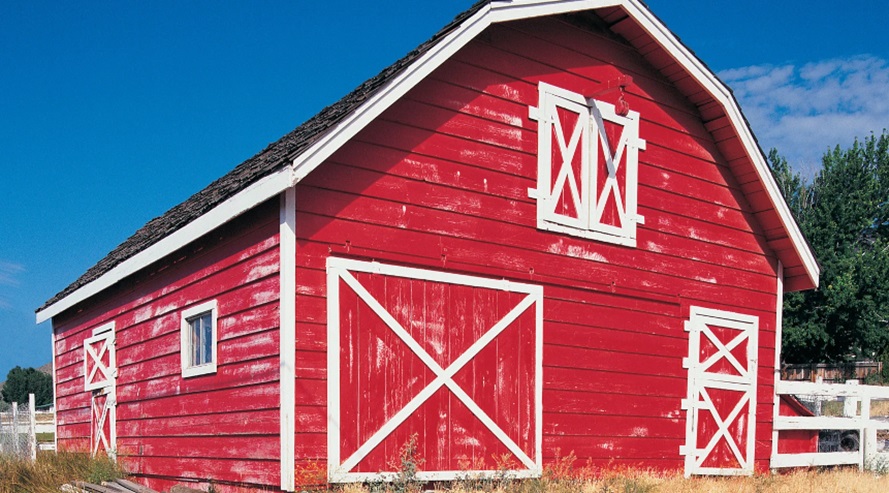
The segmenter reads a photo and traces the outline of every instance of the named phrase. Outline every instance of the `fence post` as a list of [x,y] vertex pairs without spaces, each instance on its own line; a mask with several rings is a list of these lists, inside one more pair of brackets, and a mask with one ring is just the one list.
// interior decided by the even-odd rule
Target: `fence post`
[[36,405],[35,394],[29,392],[29,439],[30,457],[32,461],[36,461],[37,450],[36,427]]
[[[824,399],[821,394],[814,395],[814,414],[817,416],[822,416],[822,403]],[[815,383],[819,384],[823,384],[823,377],[819,376],[815,378]]]
[[[859,398],[851,396],[847,396],[843,398],[844,402],[843,417],[854,417],[858,415],[858,406]],[[847,380],[845,385],[856,386],[859,384],[859,380]]]
[[12,426],[13,448],[13,453],[18,456],[19,452],[20,446],[18,438],[19,431],[18,424],[18,403],[13,401],[12,406]]

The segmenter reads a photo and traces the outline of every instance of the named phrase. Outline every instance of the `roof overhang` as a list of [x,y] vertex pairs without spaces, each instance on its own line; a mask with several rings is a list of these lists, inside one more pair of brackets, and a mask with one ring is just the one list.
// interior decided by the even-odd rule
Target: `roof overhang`
[[478,7],[477,11],[441,38],[431,47],[306,149],[300,151],[285,168],[271,174],[218,205],[184,227],[122,262],[112,269],[37,312],[37,324],[45,321],[98,293],[299,182],[354,136],[454,54],[492,24],[544,16],[594,10],[610,24],[613,31],[627,39],[645,58],[670,79],[683,94],[698,107],[709,131],[720,134],[717,144],[732,168],[744,193],[757,199],[751,202],[754,214],[763,220],[767,242],[784,266],[786,291],[815,288],[818,284],[819,268],[812,252],[792,216],[767,165],[766,160],[731,91],[639,0],[494,0]]

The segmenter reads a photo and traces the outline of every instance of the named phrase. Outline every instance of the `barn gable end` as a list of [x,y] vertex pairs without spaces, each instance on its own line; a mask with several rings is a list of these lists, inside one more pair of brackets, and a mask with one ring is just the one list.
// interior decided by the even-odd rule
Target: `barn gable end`
[[[98,391],[83,388],[84,340],[101,324],[114,322],[119,373],[116,384],[117,455],[148,478],[208,478],[189,456],[216,462],[214,478],[226,484],[274,485],[292,491],[295,477],[322,466],[334,481],[362,480],[387,472],[405,443],[414,443],[427,479],[452,479],[464,474],[492,475],[505,468],[529,477],[569,451],[595,466],[615,464],[698,473],[743,474],[769,467],[781,288],[802,289],[817,284],[817,268],[730,93],[636,0],[614,1],[482,1],[414,53],[365,85],[366,93],[324,111],[339,115],[298,145],[290,135],[264,152],[287,158],[219,203],[208,202],[194,221],[159,239],[140,232],[143,248],[120,254],[46,304],[37,317],[53,317],[61,447],[83,447],[97,436],[89,414]],[[179,359],[183,311],[211,300],[218,306],[218,370],[205,375],[185,377]],[[188,236],[203,227],[210,233],[192,241]],[[195,453],[176,453],[187,444]]]

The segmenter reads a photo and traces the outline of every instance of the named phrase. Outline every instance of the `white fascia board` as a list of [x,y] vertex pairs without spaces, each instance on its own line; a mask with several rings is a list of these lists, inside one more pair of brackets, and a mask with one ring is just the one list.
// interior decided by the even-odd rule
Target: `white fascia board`
[[489,26],[495,23],[547,15],[551,15],[621,5],[622,0],[525,0],[495,1],[482,8],[432,47],[429,51],[412,63],[351,114],[329,131],[317,142],[293,160],[296,180],[300,181],[361,130],[411,89]]
[[694,55],[638,0],[623,0],[623,6],[628,14],[632,17],[693,77],[723,106],[747,154],[753,163],[760,180],[763,184],[773,206],[778,213],[797,254],[800,258],[811,281],[816,287],[819,282],[819,267],[811,250],[808,246],[781,193],[768,167],[761,150],[744,118],[738,105],[729,89]]
[[297,181],[308,175],[335,151],[456,52],[491,24],[535,17],[611,7],[621,7],[647,32],[676,59],[678,63],[708,91],[725,109],[772,202],[813,284],[818,285],[819,267],[768,169],[765,159],[729,89],[694,55],[638,0],[523,0],[501,1],[496,0],[481,9],[412,64],[334,128],[293,162]]
[[200,237],[290,187],[294,182],[290,166],[285,167],[261,179],[178,230],[118,265],[96,279],[88,283],[42,310],[36,313],[36,323],[41,323],[52,318],[65,310],[113,285],[123,279],[183,247]]
[[402,72],[380,89],[370,98],[325,134],[320,140],[294,159],[293,164],[297,183],[322,163],[332,154],[445,61],[490,25],[489,13],[491,6],[486,5],[443,39],[437,43],[426,53],[405,68]]

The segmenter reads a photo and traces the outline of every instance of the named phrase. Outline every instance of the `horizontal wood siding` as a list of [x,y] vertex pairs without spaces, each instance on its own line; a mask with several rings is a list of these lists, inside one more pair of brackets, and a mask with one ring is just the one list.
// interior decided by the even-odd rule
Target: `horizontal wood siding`
[[[297,468],[326,460],[326,258],[337,255],[544,285],[543,455],[546,462],[573,451],[581,460],[595,464],[681,470],[684,462],[678,448],[685,443],[685,414],[679,406],[687,391],[687,375],[681,363],[688,350],[688,335],[682,328],[692,305],[733,311],[760,317],[756,469],[767,469],[770,450],[777,263],[742,191],[694,106],[625,43],[557,19],[537,19],[495,26],[460,51],[297,186]],[[621,74],[634,77],[626,96],[632,110],[641,112],[640,136],[647,141],[647,150],[640,152],[638,204],[646,223],[638,227],[638,247],[626,248],[536,229],[536,202],[527,196],[537,181],[537,123],[528,118],[528,106],[537,106],[539,80],[590,96]],[[617,92],[596,97],[614,104]]]
[[[157,489],[181,478],[252,484],[277,484],[279,480],[279,426],[278,233],[278,202],[277,197],[154,265],[138,276],[100,297],[86,309],[75,308],[54,319],[56,336],[59,448],[85,450],[89,445],[90,395],[83,387],[83,340],[99,325],[114,321],[117,345],[117,444],[120,461],[130,471],[145,476]],[[218,366],[215,374],[182,378],[180,355],[180,326],[182,310],[211,299],[218,302]]]

